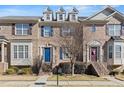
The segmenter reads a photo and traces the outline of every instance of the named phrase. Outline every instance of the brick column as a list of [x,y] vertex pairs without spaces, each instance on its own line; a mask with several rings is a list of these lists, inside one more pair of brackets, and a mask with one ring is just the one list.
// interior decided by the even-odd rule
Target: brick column
[[1,58],[2,56],[1,61],[2,62],[4,62],[4,43],[2,41],[1,48]]

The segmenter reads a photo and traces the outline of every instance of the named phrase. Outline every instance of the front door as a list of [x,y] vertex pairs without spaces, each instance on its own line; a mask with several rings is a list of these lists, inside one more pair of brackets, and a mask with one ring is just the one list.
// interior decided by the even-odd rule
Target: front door
[[91,47],[91,60],[92,62],[96,62],[97,60],[97,47]]
[[50,48],[44,48],[44,58],[45,62],[50,62],[51,57],[50,56],[51,52],[50,54]]

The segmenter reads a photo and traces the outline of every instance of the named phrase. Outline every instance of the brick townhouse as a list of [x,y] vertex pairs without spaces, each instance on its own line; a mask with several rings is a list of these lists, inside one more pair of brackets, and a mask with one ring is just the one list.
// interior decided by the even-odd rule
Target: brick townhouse
[[92,15],[93,16],[86,17],[80,16],[78,15],[80,11],[73,7],[71,11],[67,11],[65,10],[61,7],[55,12],[50,9],[50,7],[47,7],[42,16],[10,16],[0,17],[0,72],[5,72],[5,71],[8,67],[9,66],[31,66],[35,63],[38,58],[42,58],[42,61],[46,63],[50,63],[51,61],[55,64],[57,64],[61,62],[64,62],[69,61],[67,56],[60,49],[58,40],[61,38],[61,34],[65,34],[69,33],[69,28],[65,29],[58,25],[62,23],[79,23],[83,25],[82,31],[83,31],[85,40],[83,46],[84,44],[83,49],[81,54],[82,56],[82,62],[88,62],[105,63],[113,65],[120,65],[124,64],[124,42],[123,38],[124,32],[124,15],[115,9],[109,6],[107,6],[102,10],[97,13]]

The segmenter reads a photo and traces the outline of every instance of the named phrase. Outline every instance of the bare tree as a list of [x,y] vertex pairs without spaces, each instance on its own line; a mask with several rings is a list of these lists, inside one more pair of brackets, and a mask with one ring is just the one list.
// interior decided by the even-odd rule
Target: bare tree
[[62,28],[65,29],[63,28],[68,28],[65,30],[68,30],[68,33],[62,34],[63,35],[63,39],[62,37],[60,41],[61,44],[60,44],[62,48],[64,53],[67,55],[70,60],[71,64],[71,74],[74,75],[74,67],[76,60],[77,56],[79,55],[82,50],[83,44],[83,28],[82,24],[78,23],[68,23],[70,24],[65,24],[63,25],[62,23]]

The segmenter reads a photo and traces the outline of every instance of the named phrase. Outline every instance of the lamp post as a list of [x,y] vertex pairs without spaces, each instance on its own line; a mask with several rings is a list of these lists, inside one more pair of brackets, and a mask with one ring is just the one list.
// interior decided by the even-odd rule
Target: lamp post
[[62,69],[58,67],[60,66],[58,64],[57,69],[57,86],[59,86],[59,76],[62,72]]

